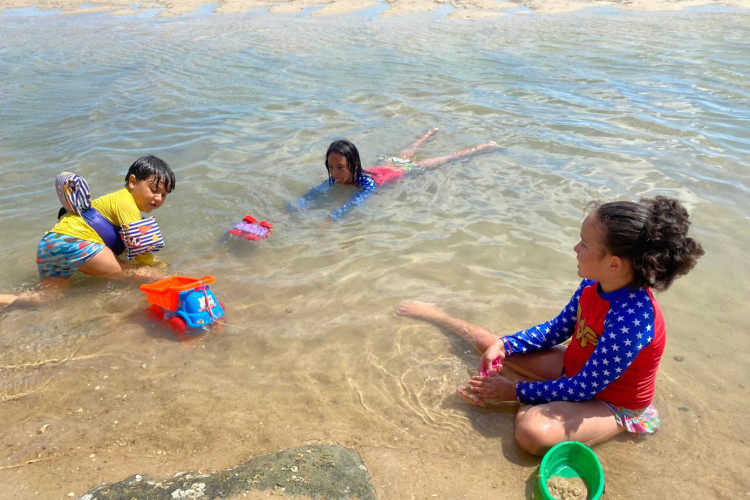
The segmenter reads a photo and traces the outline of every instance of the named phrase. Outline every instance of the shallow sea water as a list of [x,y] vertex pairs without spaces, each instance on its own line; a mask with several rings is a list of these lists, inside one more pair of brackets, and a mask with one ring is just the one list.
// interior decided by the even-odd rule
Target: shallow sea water
[[[533,487],[538,460],[516,449],[512,436],[514,407],[485,410],[465,406],[453,393],[476,369],[477,356],[466,346],[432,326],[393,315],[399,301],[414,298],[436,302],[455,314],[504,334],[553,317],[568,299],[578,281],[573,250],[586,202],[664,194],[680,198],[691,211],[694,234],[708,251],[695,270],[660,298],[669,327],[669,342],[661,368],[656,400],[665,428],[651,439],[624,437],[595,448],[605,468],[608,498],[665,498],[675,491],[690,491],[694,498],[739,497],[750,489],[742,464],[748,463],[748,278],[750,154],[750,16],[747,12],[704,10],[670,14],[593,12],[551,16],[515,15],[493,20],[450,20],[443,13],[382,19],[370,12],[330,18],[252,14],[227,16],[201,14],[172,19],[0,13],[0,173],[1,291],[21,291],[36,283],[35,246],[58,212],[53,177],[63,169],[84,175],[96,196],[118,189],[131,162],[147,152],[164,158],[177,173],[177,188],[155,215],[168,245],[160,254],[173,274],[217,277],[213,290],[228,308],[226,326],[184,345],[166,327],[147,322],[145,296],[133,285],[78,278],[65,299],[36,309],[0,312],[0,479],[3,498],[59,498],[142,472],[155,479],[183,470],[220,470],[259,454],[313,442],[336,442],[361,452],[381,498],[474,498],[479,491],[494,491],[506,498],[527,498]],[[494,139],[502,147],[387,186],[339,223],[327,223],[325,215],[351,194],[344,188],[306,213],[286,213],[284,205],[324,179],[323,155],[330,141],[344,136],[356,143],[366,165],[401,150],[431,127],[441,128],[416,154],[423,160]],[[274,223],[276,231],[263,242],[227,241],[224,233],[247,213]]]

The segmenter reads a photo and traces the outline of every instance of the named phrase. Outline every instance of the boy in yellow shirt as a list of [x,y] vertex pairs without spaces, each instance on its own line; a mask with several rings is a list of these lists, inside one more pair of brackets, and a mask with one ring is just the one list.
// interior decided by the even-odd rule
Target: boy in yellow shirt
[[71,276],[78,270],[90,276],[111,278],[136,277],[154,278],[159,274],[140,265],[154,265],[156,261],[151,253],[134,256],[138,265],[134,265],[117,258],[126,249],[119,232],[121,227],[141,220],[141,212],[148,213],[162,206],[167,195],[175,189],[175,175],[164,161],[154,156],[144,156],[133,162],[126,175],[124,188],[95,199],[90,203],[91,207],[77,214],[78,210],[61,199],[65,205],[57,224],[43,236],[38,247],[37,262],[40,278],[40,290],[19,295],[0,295],[0,308],[14,303],[19,305],[40,303],[52,292],[59,292],[69,287]]

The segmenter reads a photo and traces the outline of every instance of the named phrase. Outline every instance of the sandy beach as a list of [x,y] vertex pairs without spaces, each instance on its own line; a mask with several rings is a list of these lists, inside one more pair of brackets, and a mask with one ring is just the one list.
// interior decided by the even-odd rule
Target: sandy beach
[[516,1],[476,0],[387,0],[380,2],[373,0],[299,0],[280,1],[256,0],[223,0],[217,3],[206,0],[183,0],[176,2],[165,0],[136,3],[126,0],[108,0],[84,5],[76,0],[0,0],[0,9],[21,8],[36,8],[40,10],[60,10],[67,13],[106,12],[116,15],[135,15],[145,10],[160,9],[159,16],[178,16],[194,12],[205,6],[215,6],[214,12],[218,14],[242,13],[255,9],[267,9],[270,13],[295,14],[310,8],[312,16],[331,16],[349,13],[373,7],[384,3],[388,7],[382,15],[387,16],[430,12],[445,7],[453,9],[449,17],[463,18],[501,17],[510,11],[517,12],[520,7],[524,13],[533,12],[542,14],[565,13],[589,8],[604,7],[637,11],[676,11],[691,7],[704,6],[721,6],[737,8],[750,8],[750,0],[632,0],[628,1],[584,0],[520,0]]
[[[2,233],[12,235],[0,250],[4,292],[36,283],[35,245],[55,214],[54,169],[79,168],[99,191],[120,184],[120,161],[137,149],[165,151],[171,165],[181,169],[177,190],[157,216],[170,233],[166,257],[174,273],[218,276],[214,290],[229,307],[226,328],[181,346],[166,327],[145,320],[145,297],[134,285],[82,279],[59,304],[0,313],[0,499],[77,499],[94,487],[141,473],[156,482],[186,470],[218,474],[263,454],[319,443],[341,445],[360,454],[380,499],[532,499],[540,460],[521,451],[513,439],[515,403],[488,409],[467,406],[454,392],[476,368],[476,354],[435,326],[394,315],[401,299],[430,300],[457,316],[507,334],[556,315],[577,282],[572,246],[579,236],[580,200],[604,197],[634,198],[664,191],[690,204],[692,225],[707,251],[697,268],[660,298],[671,336],[661,364],[654,403],[666,424],[654,437],[623,435],[595,447],[606,473],[606,499],[738,498],[750,492],[748,441],[747,251],[750,233],[742,205],[747,189],[747,67],[741,52],[747,29],[728,14],[700,24],[700,16],[670,14],[694,7],[750,9],[750,0],[289,0],[164,0],[135,3],[130,0],[0,0],[0,9],[54,11],[54,15],[10,14],[0,33],[0,70],[8,73],[0,151],[6,181],[0,189]],[[352,134],[370,161],[431,126],[440,126],[440,136],[423,148],[432,157],[478,142],[496,138],[503,150],[398,186],[335,229],[280,208],[324,177],[319,155],[333,134]],[[274,221],[278,231],[262,244],[229,246],[216,240],[246,210]],[[337,16],[375,8],[386,19],[339,44]],[[592,22],[579,28],[561,14],[606,7],[606,16],[569,16]],[[608,12],[669,11],[634,22]],[[281,490],[251,491],[230,498],[280,498]],[[450,18],[408,29],[438,10]],[[701,27],[699,52],[689,42],[698,23]]]

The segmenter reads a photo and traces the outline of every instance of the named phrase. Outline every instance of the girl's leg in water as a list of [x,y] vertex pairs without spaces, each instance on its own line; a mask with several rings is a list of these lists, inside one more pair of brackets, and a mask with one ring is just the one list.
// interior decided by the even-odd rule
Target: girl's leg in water
[[[482,354],[500,338],[485,328],[451,316],[435,304],[421,301],[406,301],[401,303],[397,309],[397,314],[428,322],[453,333],[473,345],[477,352]],[[556,346],[545,350],[526,354],[516,354],[504,360],[503,365],[511,368],[520,376],[519,380],[547,380],[559,378],[562,372],[565,346]]]
[[408,159],[414,154],[419,147],[423,143],[430,137],[434,134],[440,130],[437,128],[433,128],[424,134],[423,136],[408,147],[400,152],[398,156],[399,158]]
[[[610,408],[600,401],[594,399],[582,402],[557,401],[538,405],[522,405],[518,411],[515,423],[515,438],[520,447],[531,454],[540,456],[557,443],[567,440],[575,440],[591,445],[608,440],[624,431],[624,427],[620,426]],[[405,301],[398,307],[397,314],[425,321],[452,332],[473,345],[479,352],[483,352],[499,338],[486,329],[451,316],[434,304],[416,301]],[[527,354],[515,354],[503,361],[504,368],[501,375],[515,381],[536,381],[558,379],[562,373],[565,346],[556,346],[549,349]],[[458,393],[465,401],[480,406],[486,406],[503,402],[483,400],[469,388],[459,388]]]
[[476,146],[476,147],[463,150],[446,156],[428,159],[415,162],[415,165],[425,169],[430,169],[459,159],[466,156],[479,152],[488,148],[497,146],[496,141],[490,141],[490,142]]
[[432,303],[417,301],[406,301],[401,303],[397,309],[397,314],[425,321],[452,332],[473,345],[478,352],[482,353],[499,339],[499,336],[493,334],[488,330],[481,326],[475,325],[451,316],[441,309]]
[[19,294],[0,294],[0,309],[7,306],[22,307],[35,307],[52,300],[58,297],[65,290],[70,287],[70,278],[45,277],[47,278],[40,278],[40,286],[38,290],[23,292]]
[[[398,306],[397,314],[425,321],[443,329],[447,330],[468,342],[481,354],[501,338],[485,328],[453,317],[432,303],[417,301],[405,301]],[[519,354],[503,360],[502,376],[506,377],[513,381],[526,380],[544,380],[558,378],[562,372],[564,348],[560,347],[528,354]],[[457,392],[463,399],[472,404],[482,406],[497,404],[503,402],[491,400],[483,400],[468,387],[458,387]]]
[[[519,408],[515,422],[515,438],[521,448],[533,455],[542,455],[550,448],[560,442],[568,440],[578,441],[591,445],[608,440],[626,430],[619,425],[611,409],[597,398],[582,402],[558,401],[536,405],[523,405]],[[515,354],[504,361],[504,365],[520,376],[516,377],[504,371],[503,374],[517,380],[527,381],[554,380],[561,377],[564,364],[565,346],[559,345],[545,350],[527,354]],[[468,402],[472,400],[464,397]]]
[[[154,267],[133,265],[122,261],[115,256],[110,249],[105,247],[84,264],[77,269],[83,273],[95,277],[102,277],[112,279],[120,279],[127,278],[139,281],[147,281],[164,278],[166,274],[163,270]],[[40,286],[38,290],[23,292],[19,294],[0,294],[0,309],[8,306],[19,307],[34,307],[55,299],[70,287],[70,277],[45,277],[40,279]]]
[[579,441],[589,445],[604,442],[623,432],[625,428],[619,425],[611,409],[597,398],[581,402],[559,401],[536,405],[522,405],[516,414],[515,425],[515,438],[519,446],[532,455],[542,455],[553,446],[563,441]]

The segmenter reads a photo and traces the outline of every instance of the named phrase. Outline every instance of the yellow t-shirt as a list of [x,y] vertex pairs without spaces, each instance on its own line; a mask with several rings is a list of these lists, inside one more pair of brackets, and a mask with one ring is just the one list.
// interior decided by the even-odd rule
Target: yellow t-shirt
[[[141,220],[141,213],[132,195],[125,187],[117,191],[92,200],[91,205],[104,217],[113,224],[119,226]],[[104,244],[103,240],[99,235],[81,216],[68,213],[63,216],[49,232],[53,232],[70,236],[84,240]],[[135,256],[135,261],[141,264],[154,265],[156,260],[152,253]]]

